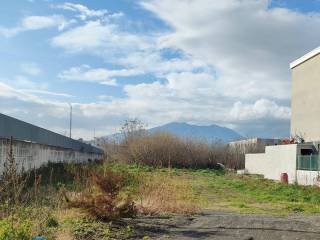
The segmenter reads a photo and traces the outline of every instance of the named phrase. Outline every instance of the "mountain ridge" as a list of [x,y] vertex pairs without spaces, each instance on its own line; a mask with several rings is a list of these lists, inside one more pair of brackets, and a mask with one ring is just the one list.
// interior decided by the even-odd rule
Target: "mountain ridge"
[[215,141],[220,140],[224,142],[230,142],[244,138],[240,134],[233,130],[229,128],[220,126],[215,124],[207,125],[199,125],[191,124],[184,122],[171,122],[157,127],[155,127],[147,130],[152,133],[159,132],[166,132],[185,138],[191,137],[196,138],[203,140],[210,141]]
[[[215,124],[207,125],[199,125],[191,124],[184,122],[171,122],[166,124],[148,129],[146,130],[151,133],[164,132],[172,134],[182,138],[194,138],[210,142],[217,141],[221,141],[226,143],[244,138],[240,134],[233,130],[229,128],[220,126]],[[121,139],[121,133],[116,133],[105,137],[108,138]]]

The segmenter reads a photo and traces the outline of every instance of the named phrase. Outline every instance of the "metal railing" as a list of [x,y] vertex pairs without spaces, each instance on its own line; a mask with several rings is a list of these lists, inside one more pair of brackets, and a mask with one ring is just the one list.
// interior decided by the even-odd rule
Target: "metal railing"
[[320,169],[320,156],[318,155],[298,155],[297,158],[297,170],[302,170],[315,171],[319,171]]

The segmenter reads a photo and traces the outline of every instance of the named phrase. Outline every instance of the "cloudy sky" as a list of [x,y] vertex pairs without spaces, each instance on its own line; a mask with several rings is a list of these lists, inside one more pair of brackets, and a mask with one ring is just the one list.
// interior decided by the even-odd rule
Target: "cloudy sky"
[[245,136],[281,137],[289,135],[290,103],[290,92],[291,88],[289,63],[320,44],[320,0],[127,0],[84,0],[80,1],[40,0],[23,0],[15,1],[1,0],[0,30],[0,112],[52,130],[62,134],[66,134],[68,127],[69,102],[74,106],[74,138],[93,138],[94,128],[97,136],[107,135],[116,131],[125,119],[138,117],[151,127],[174,121],[186,122],[204,125],[217,124],[233,128]]

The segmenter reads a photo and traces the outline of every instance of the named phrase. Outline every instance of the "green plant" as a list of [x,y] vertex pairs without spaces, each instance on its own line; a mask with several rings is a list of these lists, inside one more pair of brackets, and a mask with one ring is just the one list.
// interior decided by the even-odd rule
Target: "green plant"
[[59,224],[57,220],[57,219],[52,216],[48,216],[47,221],[46,223],[47,227],[51,228],[55,228],[59,226]]
[[0,240],[32,240],[31,229],[31,223],[30,221],[18,222],[18,223],[13,219],[8,219],[10,218],[6,219],[0,220]]
[[89,218],[82,218],[84,219],[79,219],[72,221],[71,225],[71,229],[74,236],[77,240],[99,239],[101,239],[106,240],[110,238],[111,232],[108,224],[106,228],[105,223],[97,222],[96,220]]

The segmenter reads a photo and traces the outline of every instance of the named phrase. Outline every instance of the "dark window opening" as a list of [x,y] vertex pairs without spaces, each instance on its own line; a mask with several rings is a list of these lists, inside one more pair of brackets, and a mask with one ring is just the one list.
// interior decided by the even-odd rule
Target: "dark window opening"
[[313,154],[313,150],[311,149],[301,149],[301,155],[312,155]]

